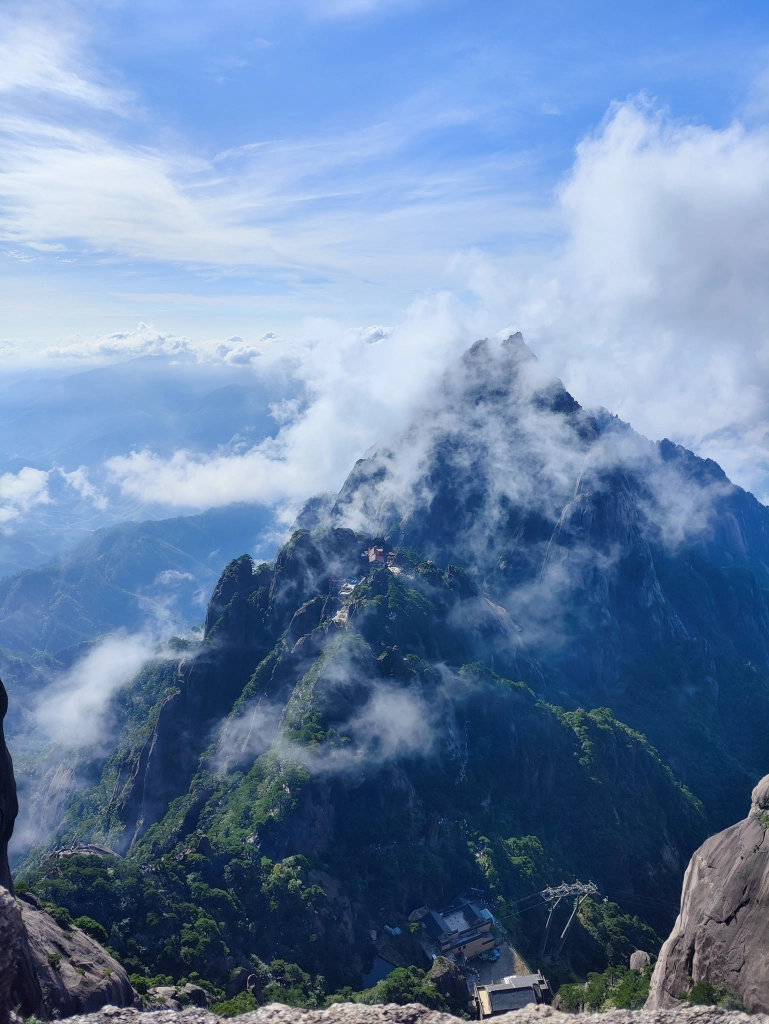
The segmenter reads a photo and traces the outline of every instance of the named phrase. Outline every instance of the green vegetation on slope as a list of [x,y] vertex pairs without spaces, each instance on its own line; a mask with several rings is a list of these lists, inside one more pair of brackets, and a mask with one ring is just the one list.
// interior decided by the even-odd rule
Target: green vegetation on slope
[[[38,896],[104,928],[118,957],[138,976],[202,977],[223,989],[233,969],[283,962],[310,979],[297,987],[305,1004],[347,987],[357,990],[378,949],[385,925],[402,927],[397,954],[414,968],[409,985],[423,985],[424,955],[406,917],[416,906],[440,906],[467,885],[483,889],[515,941],[529,955],[536,950],[544,921],[543,908],[522,914],[518,900],[561,879],[594,878],[612,901],[585,908],[567,949],[572,970],[602,969],[637,945],[659,943],[645,922],[620,910],[618,903],[640,910],[652,926],[667,918],[641,901],[652,887],[660,900],[675,900],[685,860],[704,832],[701,809],[642,736],[618,722],[607,709],[568,712],[541,701],[529,687],[498,672],[517,657],[505,613],[482,597],[466,574],[412,559],[400,576],[375,567],[347,600],[336,600],[322,571],[330,555],[352,575],[364,541],[349,531],[333,531],[329,539],[298,532],[272,568],[241,559],[229,565],[212,599],[205,642],[181,673],[174,662],[141,679],[126,693],[124,734],[99,783],[74,802],[58,840],[110,839],[127,851],[125,859],[76,855],[32,861],[25,881]],[[136,818],[137,795],[167,784],[169,770],[184,784],[155,820]],[[180,735],[193,735],[200,753],[187,776],[180,774]]]

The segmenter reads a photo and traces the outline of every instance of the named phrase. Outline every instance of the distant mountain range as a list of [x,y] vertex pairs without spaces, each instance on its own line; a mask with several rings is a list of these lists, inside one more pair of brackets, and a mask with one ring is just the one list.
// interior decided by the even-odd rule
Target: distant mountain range
[[[221,983],[238,966],[291,961],[317,988],[359,984],[374,955],[413,964],[423,955],[407,915],[420,905],[440,906],[468,886],[481,890],[533,964],[545,915],[531,894],[560,880],[593,879],[608,902],[587,902],[567,954],[573,968],[599,969],[636,948],[650,948],[671,924],[687,858],[707,832],[733,820],[769,761],[769,510],[728,480],[718,466],[666,441],[652,444],[607,412],[586,413],[558,381],[546,380],[519,335],[498,346],[479,341],[439,383],[410,429],[355,466],[339,495],[312,500],[274,563],[257,565],[246,555],[230,561],[208,601],[204,638],[150,663],[114,700],[114,741],[107,753],[83,752],[85,788],[71,794],[47,845],[29,858],[26,880],[44,898],[97,919],[132,972],[186,977],[191,969]],[[104,842],[124,858],[44,857],[47,849]]]
[[32,370],[3,376],[0,380],[0,476],[29,467],[47,472],[58,469],[71,473],[83,466],[97,491],[107,493],[108,502],[97,502],[73,488],[55,471],[47,481],[51,501],[34,505],[8,524],[0,536],[0,577],[40,565],[89,536],[95,530],[128,520],[161,519],[177,513],[173,505],[149,504],[120,493],[111,483],[103,466],[108,459],[147,448],[165,457],[180,449],[207,454],[229,445],[251,445],[275,433],[278,426],[270,414],[270,404],[291,395],[283,379],[258,380],[250,368],[207,363],[182,355],[178,357],[148,356],[78,372]]
[[207,596],[227,561],[251,549],[270,520],[270,513],[260,506],[236,505],[209,511],[196,516],[124,524],[98,530],[73,549],[42,566],[0,579],[0,672],[11,697],[11,706],[6,727],[12,736],[20,727],[22,714],[55,670],[72,665],[98,638],[118,630],[130,632],[141,630],[160,636],[185,631],[204,622]]

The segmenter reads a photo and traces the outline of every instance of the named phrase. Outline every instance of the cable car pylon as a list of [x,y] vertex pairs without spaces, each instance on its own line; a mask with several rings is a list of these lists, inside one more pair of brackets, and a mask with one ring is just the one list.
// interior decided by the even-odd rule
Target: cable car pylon
[[540,958],[544,959],[546,954],[547,946],[555,910],[563,900],[572,897],[574,900],[572,912],[559,938],[555,948],[550,958],[557,959],[560,955],[572,924],[583,902],[590,896],[599,895],[598,887],[593,882],[583,883],[578,881],[574,883],[563,883],[556,887],[549,887],[539,893],[543,900],[550,904],[550,908],[540,949]]

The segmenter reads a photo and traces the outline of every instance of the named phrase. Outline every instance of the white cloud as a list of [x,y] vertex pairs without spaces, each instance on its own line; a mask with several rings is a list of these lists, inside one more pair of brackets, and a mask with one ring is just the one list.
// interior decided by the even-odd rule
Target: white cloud
[[157,574],[154,580],[154,584],[166,587],[173,586],[185,581],[194,581],[195,577],[192,574],[178,570],[165,570]]
[[375,690],[369,700],[349,724],[350,731],[357,745],[365,751],[365,756],[385,760],[417,753],[424,755],[430,753],[435,738],[434,731],[435,710],[431,709],[420,692],[381,687]]
[[[766,493],[769,359],[769,132],[765,128],[749,131],[737,124],[722,130],[681,124],[637,104],[615,106],[599,132],[579,146],[576,166],[561,195],[571,237],[557,281],[553,322],[543,325],[549,348],[556,351],[569,383],[584,403],[604,402],[652,437],[669,433],[705,454],[711,454],[742,480]],[[755,473],[739,461],[739,451],[749,437],[763,449]]]
[[0,524],[7,523],[18,518],[33,507],[37,505],[50,503],[51,499],[48,490],[49,472],[24,466],[17,474],[7,473],[0,476]]
[[128,683],[144,664],[153,656],[154,642],[145,635],[116,635],[109,637],[94,647],[68,671],[55,680],[40,696],[35,714],[36,722],[45,736],[64,747],[74,749],[89,746],[98,746],[110,738],[111,730],[107,718],[111,698],[118,689]]
[[[301,290],[307,279],[331,279],[346,289],[351,279],[400,278],[405,294],[413,295],[414,272],[443,274],[448,252],[462,244],[471,223],[474,236],[494,237],[521,219],[515,203],[493,203],[500,194],[499,175],[507,179],[511,162],[494,157],[445,165],[422,155],[414,163],[404,155],[427,134],[486,115],[488,111],[457,104],[447,87],[444,102],[436,104],[435,91],[407,99],[383,117],[335,134],[256,138],[214,154],[186,150],[180,138],[152,123],[147,112],[133,108],[112,71],[101,73],[82,42],[87,28],[29,18],[0,22],[0,237],[20,260],[39,253],[74,252],[80,260],[102,254],[198,267],[260,268],[292,290]],[[307,14],[334,17],[406,7],[413,0],[297,0]]]
[[302,384],[307,402],[301,406],[282,405],[275,412],[286,419],[277,435],[237,455],[226,451],[203,456],[180,450],[168,459],[146,450],[111,459],[106,468],[124,495],[183,508],[200,508],[239,501],[274,503],[300,501],[312,493],[340,486],[355,460],[371,445],[401,429],[418,408],[425,390],[436,382],[445,365],[463,349],[473,336],[452,298],[440,295],[434,302],[415,304],[407,321],[388,335],[380,328],[343,331],[331,323],[317,323],[309,341],[263,347],[264,367],[269,373],[281,364]]
[[43,357],[92,361],[114,358],[128,358],[144,355],[165,355],[170,356],[188,354],[192,349],[187,339],[165,332],[159,331],[150,324],[140,322],[136,331],[117,332],[88,339],[77,339],[69,340],[62,344],[48,347],[41,352]]
[[344,723],[338,723],[338,731],[353,742],[340,745],[323,744],[319,747],[309,747],[289,740],[280,732],[286,707],[262,697],[251,702],[236,715],[220,723],[217,749],[213,761],[217,770],[231,771],[252,762],[271,747],[283,757],[300,763],[314,773],[325,774],[341,772],[379,764],[402,757],[431,755],[437,736],[437,721],[445,705],[440,695],[433,695],[429,704],[420,688],[397,688],[378,681],[349,677],[349,666],[344,661],[341,666],[335,666],[338,684],[358,686],[368,690],[365,701]]
[[84,67],[78,51],[78,36],[82,37],[83,27],[73,25],[74,11],[68,11],[68,24],[26,19],[6,12],[0,20],[0,93],[45,93],[99,109],[120,111],[128,98],[124,92],[100,83],[94,68]]
[[65,482],[85,499],[90,500],[95,507],[102,510],[107,508],[108,502],[107,497],[90,482],[86,466],[80,466],[75,471],[67,472],[59,467],[58,472]]
[[641,100],[612,105],[601,127],[579,145],[574,166],[556,196],[566,240],[558,253],[501,264],[474,253],[457,262],[458,273],[465,274],[493,320],[514,323],[548,367],[559,375],[583,406],[605,405],[651,438],[668,436],[718,460],[740,482],[766,496],[769,489],[769,289],[769,130],[762,126],[750,130],[736,122],[723,129],[682,123]]

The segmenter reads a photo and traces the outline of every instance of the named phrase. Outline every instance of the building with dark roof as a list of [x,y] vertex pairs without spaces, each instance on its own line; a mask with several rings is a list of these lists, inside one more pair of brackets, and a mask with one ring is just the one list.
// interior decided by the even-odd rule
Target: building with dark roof
[[474,999],[479,1020],[503,1014],[526,1006],[550,1001],[550,992],[548,982],[539,971],[537,974],[508,976],[499,982],[486,985],[476,985],[474,991]]
[[492,918],[489,912],[485,913],[470,901],[458,904],[440,913],[432,910],[422,918],[422,923],[443,954],[462,954],[467,960],[494,947],[494,938],[491,932]]

